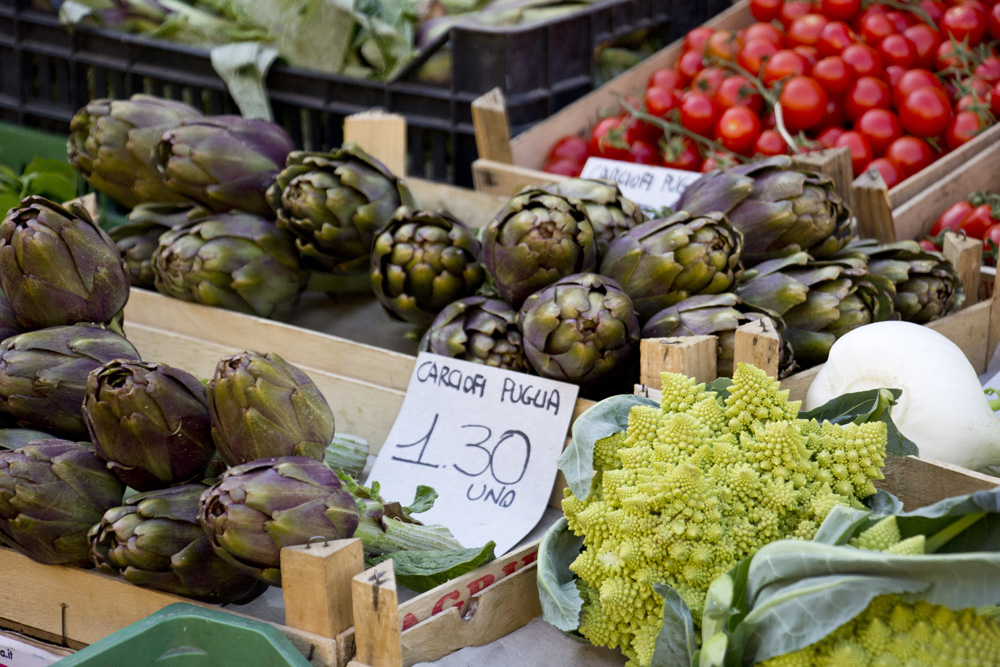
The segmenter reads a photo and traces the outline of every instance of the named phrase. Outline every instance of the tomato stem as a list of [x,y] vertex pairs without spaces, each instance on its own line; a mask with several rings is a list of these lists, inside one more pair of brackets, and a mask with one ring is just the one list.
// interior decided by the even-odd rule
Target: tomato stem
[[746,157],[733,153],[717,142],[685,128],[681,125],[647,113],[633,107],[623,100],[621,104],[631,117],[654,125],[662,129],[665,133],[684,136],[706,147],[711,151],[716,151],[731,155],[737,162],[744,162],[748,160]]

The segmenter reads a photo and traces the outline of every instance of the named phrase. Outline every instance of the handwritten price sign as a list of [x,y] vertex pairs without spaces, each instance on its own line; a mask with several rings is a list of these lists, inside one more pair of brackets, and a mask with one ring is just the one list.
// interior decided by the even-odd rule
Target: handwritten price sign
[[701,173],[624,162],[602,158],[589,157],[582,172],[581,177],[614,180],[624,195],[633,201],[648,214],[654,215],[664,207],[672,206],[691,183],[702,175]]
[[431,511],[418,515],[423,522],[446,525],[465,547],[478,547],[493,539],[498,556],[507,552],[532,530],[544,512],[556,476],[556,459],[563,447],[577,395],[577,386],[425,353],[419,354],[402,408],[367,480],[380,482],[383,497],[405,502],[412,498],[418,485],[432,486],[440,495]]

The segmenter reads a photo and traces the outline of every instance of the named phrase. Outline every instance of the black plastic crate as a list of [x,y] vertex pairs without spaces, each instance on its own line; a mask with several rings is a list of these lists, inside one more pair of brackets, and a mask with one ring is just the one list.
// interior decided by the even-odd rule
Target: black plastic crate
[[673,0],[673,6],[671,32],[673,39],[683,38],[688,31],[702,24],[733,5],[733,0]]
[[[670,30],[670,0],[603,0],[564,17],[520,27],[453,26],[446,38],[452,50],[453,72],[450,85],[440,86],[408,79],[407,73],[392,82],[360,80],[281,65],[272,66],[266,82],[275,119],[289,131],[298,146],[315,151],[340,145],[344,116],[375,107],[404,115],[408,123],[408,174],[471,187],[471,163],[477,158],[470,103],[496,86],[505,92],[512,132],[516,133],[541,120],[593,89],[594,73],[593,51],[597,45],[647,28],[666,39]],[[0,120],[66,134],[71,116],[91,99],[101,97],[125,98],[140,91],[189,102],[209,113],[239,113],[222,80],[213,72],[207,51],[113,31],[81,28],[70,33],[60,26],[55,15],[31,7],[30,0],[0,0]],[[420,60],[406,69],[414,72]]]

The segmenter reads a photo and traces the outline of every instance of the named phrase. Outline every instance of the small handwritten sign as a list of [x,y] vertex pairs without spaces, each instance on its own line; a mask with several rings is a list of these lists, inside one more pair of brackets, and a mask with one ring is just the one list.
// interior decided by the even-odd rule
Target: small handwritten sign
[[603,158],[589,157],[580,176],[587,178],[609,179],[617,182],[623,194],[637,204],[649,215],[655,215],[665,207],[670,207],[678,200],[689,184],[701,177],[701,173],[618,161]]
[[418,485],[431,486],[440,494],[432,509],[417,516],[422,522],[447,526],[464,547],[478,547],[493,539],[498,557],[511,549],[536,525],[544,512],[557,473],[556,459],[562,450],[577,396],[578,386],[426,353],[419,354],[399,415],[378,455],[367,482],[379,481],[382,497],[406,503],[413,498]]

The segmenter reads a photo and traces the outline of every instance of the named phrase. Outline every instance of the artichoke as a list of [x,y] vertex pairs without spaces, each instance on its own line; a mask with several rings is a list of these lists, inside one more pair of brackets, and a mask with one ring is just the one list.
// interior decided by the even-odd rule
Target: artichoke
[[792,346],[796,360],[804,369],[824,362],[834,341],[850,330],[868,323],[899,318],[892,307],[896,289],[886,277],[868,273],[866,260],[862,257],[845,257],[823,261],[812,260],[807,253],[801,252],[790,256],[761,263],[748,272],[743,282],[737,286],[736,293],[746,302],[778,313],[786,323],[785,336]]
[[328,153],[295,151],[289,154],[286,165],[266,192],[267,199],[276,214],[278,226],[291,237],[302,256],[313,266],[339,273],[363,273],[368,266],[375,236],[402,205],[415,206],[408,188],[381,163],[353,144],[347,144]]
[[272,210],[263,193],[285,165],[286,158],[294,148],[292,140],[282,127],[268,120],[243,118],[239,116],[207,116],[183,121],[177,126],[163,132],[154,150],[154,160],[169,188],[214,212],[223,213],[237,208],[262,217],[271,217]]
[[82,207],[74,205],[65,208],[41,197],[28,197],[9,211],[0,225],[0,284],[20,325],[27,330],[83,322],[107,323],[113,320],[123,309],[129,294],[129,272],[115,244]]
[[391,316],[421,326],[427,326],[443,308],[455,300],[473,295],[485,280],[485,271],[479,261],[480,245],[465,224],[444,211],[432,212],[414,211],[402,206],[393,218],[378,234],[371,255],[371,286],[378,300]]
[[743,241],[742,235],[730,225],[724,214],[717,212],[697,216],[681,211],[665,218],[649,221],[630,230],[616,239],[608,248],[601,262],[600,273],[614,279],[630,297],[639,317],[644,320],[661,310],[695,294],[717,294],[729,290],[738,278]]
[[39,563],[70,565],[86,567],[91,564],[87,533],[92,526],[100,521],[105,512],[121,503],[124,487],[89,448],[77,443],[58,439],[48,439],[33,442],[15,450],[0,451],[0,540]]
[[156,289],[172,297],[264,317],[276,317],[291,310],[305,286],[307,275],[302,269],[293,244],[272,222],[248,213],[235,211],[207,217],[170,230],[162,235],[151,260]]
[[673,207],[697,215],[717,211],[727,214],[730,223],[744,235],[743,264],[748,267],[771,258],[807,251],[815,258],[829,258],[851,240],[850,215],[830,178],[817,173],[792,169],[789,156],[775,156],[724,170],[713,170],[689,185]]
[[843,254],[860,253],[868,258],[868,271],[893,281],[895,288],[894,307],[902,320],[920,324],[924,324],[944,316],[961,307],[966,299],[961,280],[952,264],[942,253],[924,250],[917,241],[909,240],[884,245],[870,239],[856,240],[844,248]]
[[590,222],[593,227],[598,256],[603,256],[609,244],[617,237],[632,228],[647,221],[648,217],[635,203],[624,196],[616,182],[610,180],[577,178],[570,178],[540,187],[546,192],[580,200],[583,204]]
[[597,247],[594,232],[583,203],[579,200],[528,187],[522,190],[510,200],[482,232],[482,256],[484,264],[502,298],[517,308],[532,293],[567,276],[597,269]]
[[94,563],[105,573],[121,576],[131,583],[212,603],[244,601],[265,589],[259,580],[236,568],[216,554],[204,530],[198,522],[201,495],[208,488],[201,484],[189,484],[130,496],[123,506],[111,508],[89,531],[91,553]]
[[245,352],[220,359],[207,388],[207,394],[212,434],[222,460],[232,466],[268,457],[285,456],[303,456],[322,461],[326,448],[334,436],[334,415],[323,394],[303,371],[273,353]]
[[784,321],[775,313],[744,302],[735,293],[728,292],[720,294],[691,296],[653,315],[642,328],[642,338],[652,338],[715,335],[717,339],[717,376],[722,377],[731,377],[734,369],[735,329],[750,322],[766,319],[773,323],[777,332],[783,336],[779,364],[779,376],[784,377],[791,373],[795,367],[793,350],[783,334],[785,327]]
[[97,455],[108,462],[108,467],[128,486],[139,491],[149,491],[200,479],[215,454],[205,388],[199,379],[185,371],[162,364],[137,361],[114,360],[93,371],[89,377],[82,413]]
[[6,339],[23,332],[23,328],[17,320],[8,300],[4,294],[0,293],[0,342]]
[[71,120],[67,149],[68,162],[96,189],[129,208],[145,202],[184,203],[188,200],[168,187],[153,161],[153,151],[164,131],[177,125],[184,120],[202,116],[198,110],[184,103],[138,94],[127,100],[100,99],[92,101],[76,113]]
[[152,268],[152,256],[158,246],[160,236],[171,229],[189,222],[189,214],[195,213],[196,209],[168,204],[153,203],[136,206],[128,215],[129,222],[115,227],[109,230],[109,236],[115,243],[127,267],[131,286],[155,290],[154,275]]
[[455,301],[444,308],[433,321],[421,339],[418,350],[481,364],[522,372],[528,369],[520,328],[517,323],[517,311],[501,299],[482,296],[473,296]]
[[10,450],[14,450],[36,441],[41,440],[53,439],[54,438],[51,434],[41,431],[31,429],[15,428],[0,428],[0,448]]
[[87,388],[88,376],[92,371],[115,359],[139,361],[140,357],[137,351],[123,336],[99,326],[87,324],[78,324],[30,331],[7,339],[0,346],[0,410],[10,415],[23,425],[38,428],[57,435],[73,438],[88,438],[88,432],[81,413]]
[[523,333],[526,356],[534,370],[544,377],[590,386],[615,372],[616,368],[628,358],[640,337],[639,323],[629,298],[613,279],[595,274],[583,273],[566,277],[528,297],[519,312],[519,323]]
[[226,561],[267,583],[280,586],[280,551],[283,547],[303,544],[316,535],[331,539],[345,539],[353,536],[359,522],[358,506],[335,473],[322,462],[306,457],[293,456],[262,459],[234,467],[225,472],[217,483],[202,494],[199,520],[217,554]]

